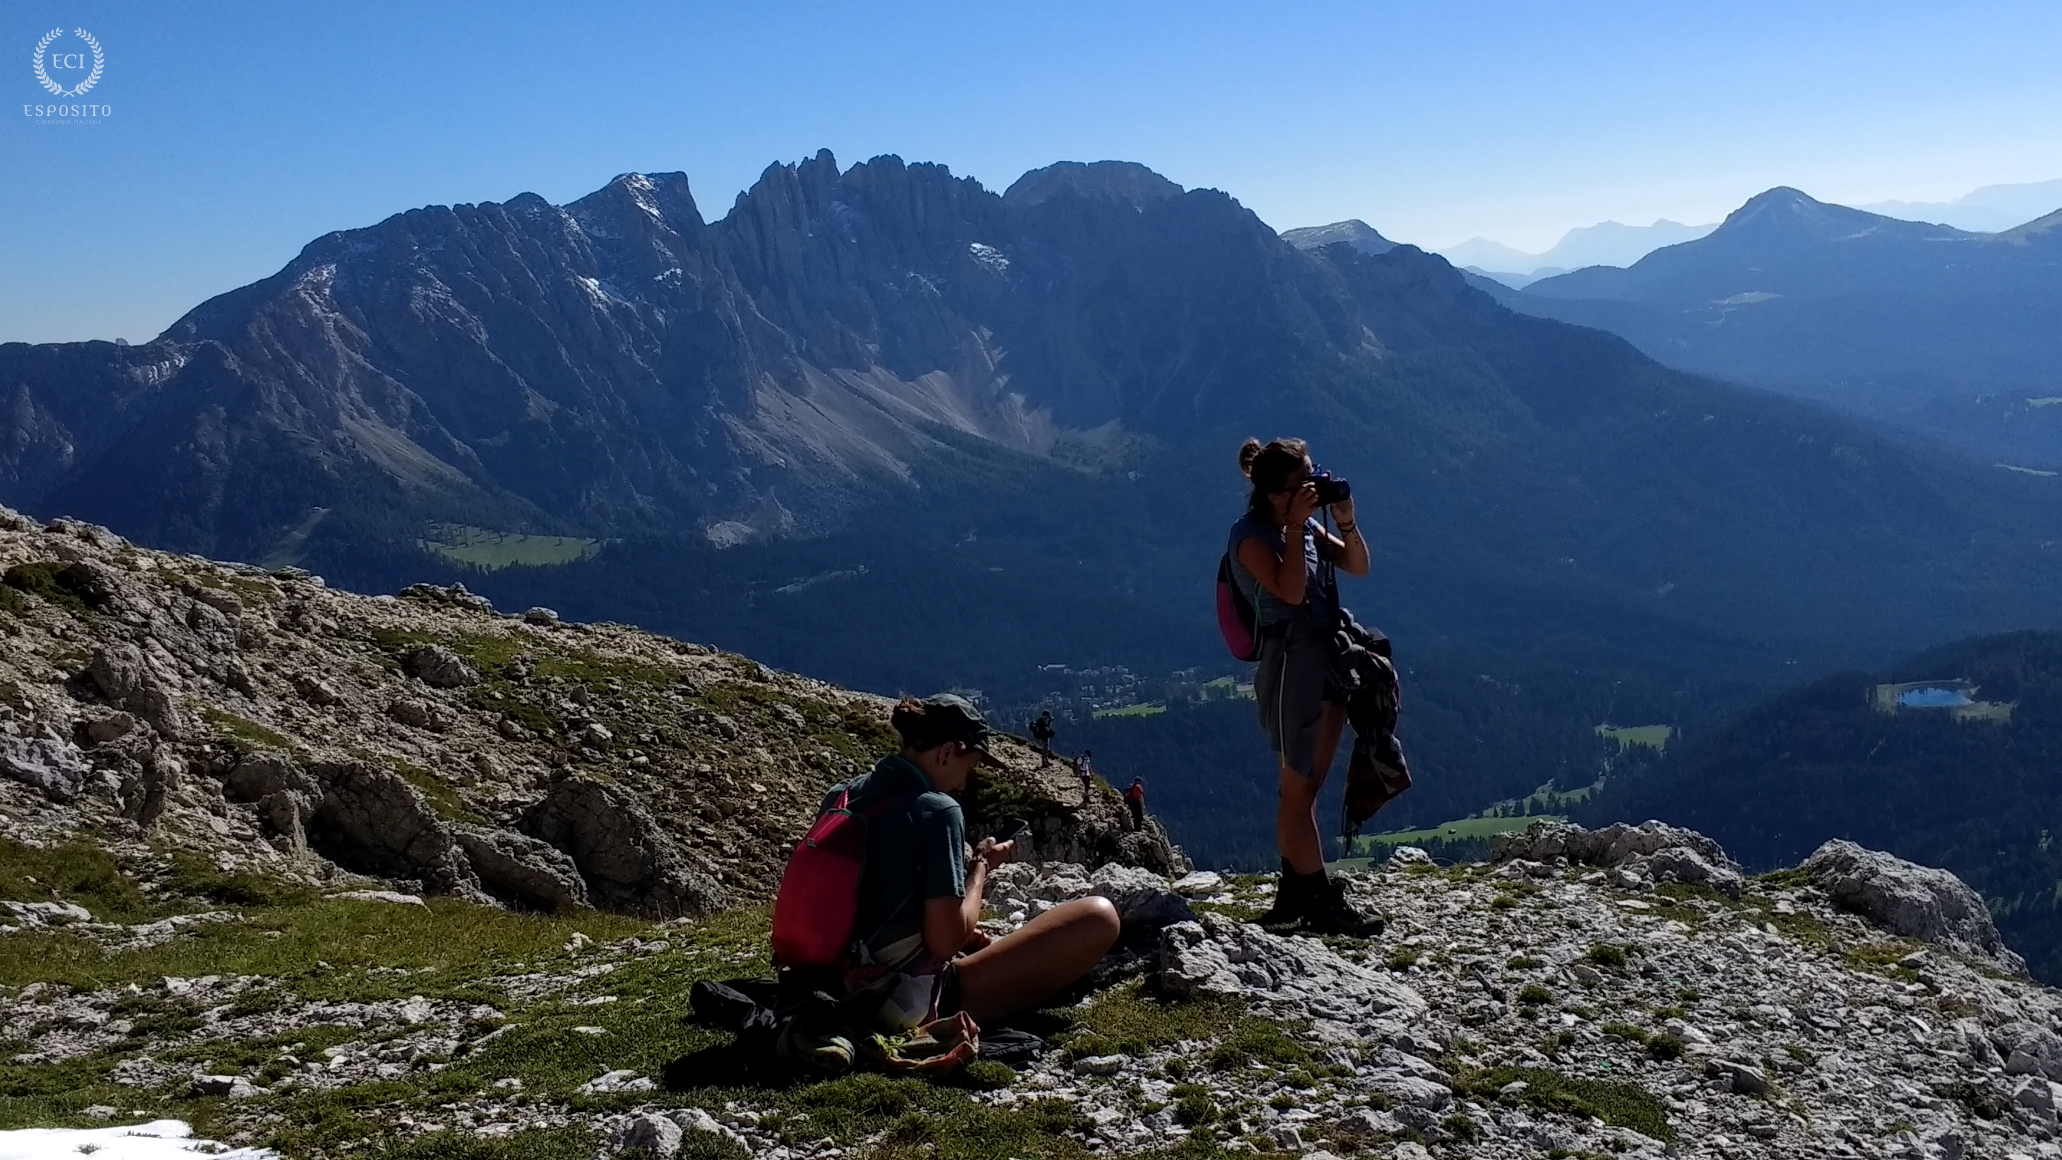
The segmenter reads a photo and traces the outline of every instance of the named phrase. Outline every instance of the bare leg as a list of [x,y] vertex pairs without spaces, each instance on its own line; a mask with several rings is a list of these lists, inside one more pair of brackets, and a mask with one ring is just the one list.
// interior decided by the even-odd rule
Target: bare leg
[[1313,760],[1313,774],[1307,777],[1286,765],[1279,769],[1277,831],[1280,851],[1293,870],[1300,874],[1315,873],[1323,868],[1322,846],[1315,811],[1316,802],[1334,759],[1346,719],[1345,705],[1326,702],[1321,720]]
[[1087,973],[1117,941],[1122,923],[1114,906],[1107,898],[1089,897],[1059,905],[1027,923],[1024,927],[957,961],[962,1008],[979,1024],[1030,1008]]

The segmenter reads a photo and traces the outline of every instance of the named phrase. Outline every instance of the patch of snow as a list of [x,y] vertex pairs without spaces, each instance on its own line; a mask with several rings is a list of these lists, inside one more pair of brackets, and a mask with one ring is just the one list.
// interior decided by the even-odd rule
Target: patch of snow
[[656,220],[661,216],[655,201],[656,186],[649,178],[642,174],[632,173],[621,177],[623,186],[633,202],[640,210]]
[[998,248],[980,242],[974,242],[969,245],[970,256],[978,263],[998,274],[1006,273],[1010,264],[1008,257]]
[[218,1160],[277,1160],[278,1153],[268,1149],[252,1148],[231,1149],[217,1142],[194,1139],[190,1125],[178,1120],[159,1120],[139,1125],[85,1129],[21,1129],[0,1131],[0,1160],[75,1160],[86,1154],[97,1160],[189,1160],[196,1156],[211,1156]]
[[627,302],[615,286],[604,280],[583,276],[576,276],[576,280],[586,289],[597,305],[605,307]]
[[721,521],[710,526],[705,533],[705,537],[711,545],[720,550],[734,547],[747,542],[753,538],[755,531],[750,525],[739,521]]

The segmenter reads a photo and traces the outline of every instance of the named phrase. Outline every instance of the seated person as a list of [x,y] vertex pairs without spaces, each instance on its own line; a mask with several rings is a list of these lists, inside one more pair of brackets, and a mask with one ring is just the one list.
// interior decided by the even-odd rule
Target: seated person
[[967,859],[963,810],[950,795],[965,790],[978,764],[1001,765],[988,751],[989,728],[975,706],[958,696],[943,694],[922,700],[903,699],[890,718],[903,746],[849,786],[855,812],[892,795],[908,799],[872,818],[858,909],[856,959],[845,972],[846,990],[881,1028],[908,1029],[931,1018],[963,1011],[981,1025],[1029,1008],[1086,974],[1117,941],[1120,915],[1106,898],[1088,897],[1056,906],[1007,936],[994,940],[978,929],[987,875],[1010,858],[1014,843],[984,837]]

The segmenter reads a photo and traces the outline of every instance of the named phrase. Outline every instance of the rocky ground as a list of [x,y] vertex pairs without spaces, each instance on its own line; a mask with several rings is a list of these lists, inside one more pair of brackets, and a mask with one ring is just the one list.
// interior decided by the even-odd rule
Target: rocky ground
[[1926,1158],[2061,1156],[2062,995],[2027,980],[1975,895],[1951,876],[1834,842],[1797,870],[1747,880],[1707,838],[1658,825],[1593,833],[1546,826],[1506,841],[1490,863],[1443,867],[1408,849],[1350,886],[1391,928],[1370,941],[1274,935],[1248,923],[1268,902],[1271,880],[1190,872],[1157,829],[1130,835],[1113,794],[1009,744],[1010,770],[975,795],[975,819],[1028,821],[1025,859],[995,876],[988,919],[999,934],[1058,901],[1092,892],[1112,897],[1126,917],[1127,939],[1085,990],[1027,1022],[1050,1046],[1013,1068],[985,1061],[949,1083],[867,1074],[814,1082],[782,1082],[742,1066],[729,1037],[690,1018],[690,984],[766,971],[765,896],[822,789],[884,750],[885,703],[622,627],[565,625],[540,609],[509,617],[455,588],[372,599],[331,591],[314,579],[141,551],[89,526],[0,515],[0,1128],[103,1127],[180,1119],[205,1137],[302,1156],[766,1156],[782,1158],[1265,1154],[1397,1157],[1834,1156]]

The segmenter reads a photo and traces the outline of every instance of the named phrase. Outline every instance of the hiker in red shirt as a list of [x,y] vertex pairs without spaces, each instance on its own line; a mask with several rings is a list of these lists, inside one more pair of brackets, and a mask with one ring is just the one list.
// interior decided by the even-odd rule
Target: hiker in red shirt
[[1123,793],[1123,797],[1130,810],[1131,818],[1131,827],[1134,831],[1143,830],[1145,814],[1145,790],[1141,778],[1135,778],[1133,782]]

